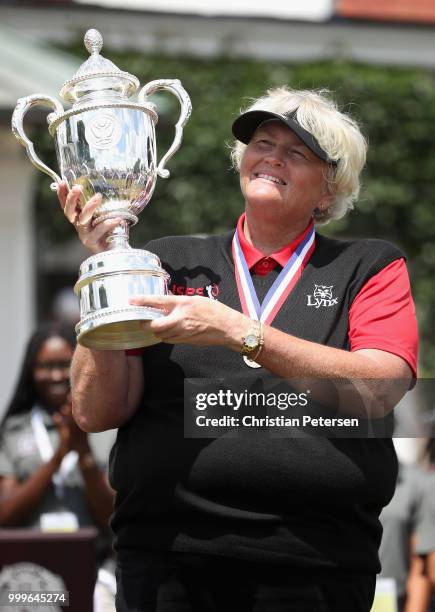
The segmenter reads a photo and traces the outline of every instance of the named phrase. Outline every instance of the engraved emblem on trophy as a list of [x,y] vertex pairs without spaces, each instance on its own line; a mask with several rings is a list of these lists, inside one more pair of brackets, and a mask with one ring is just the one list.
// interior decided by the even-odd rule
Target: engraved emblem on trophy
[[[128,242],[129,227],[137,223],[139,214],[151,199],[158,176],[168,178],[170,173],[164,166],[180,147],[184,127],[191,113],[191,100],[178,79],[161,79],[150,82],[142,87],[135,102],[131,98],[140,85],[136,77],[119,69],[100,54],[103,40],[98,30],[92,29],[85,34],[84,42],[90,56],[80,67],[75,76],[61,87],[60,97],[72,106],[66,111],[58,100],[48,95],[36,94],[19,99],[12,117],[12,129],[15,136],[26,149],[29,158],[34,166],[52,178],[54,191],[62,176],[70,189],[77,184],[82,190],[81,207],[96,193],[102,193],[102,202],[92,217],[94,225],[108,219],[120,218],[120,222],[108,236],[108,250],[89,257],[80,265],[79,278],[74,289],[80,300],[80,320],[76,327],[78,342],[85,346],[100,349],[121,349],[148,346],[159,342],[152,334],[142,329],[140,322],[160,317],[164,314],[156,308],[134,306],[129,303],[130,298],[140,295],[167,295],[169,278],[156,255],[145,250],[131,248]],[[61,177],[37,157],[33,144],[25,134],[23,120],[28,110],[39,103],[53,110],[47,117],[49,133],[54,137]],[[167,90],[178,98],[181,108],[172,144],[161,160],[157,163],[155,128],[158,118],[155,105],[147,97],[160,90]]]

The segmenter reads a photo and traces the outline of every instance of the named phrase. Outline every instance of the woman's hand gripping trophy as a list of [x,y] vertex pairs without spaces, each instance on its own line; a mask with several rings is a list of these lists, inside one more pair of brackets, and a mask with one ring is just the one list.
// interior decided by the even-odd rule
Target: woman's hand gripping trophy
[[110,247],[107,242],[107,236],[120,222],[121,218],[108,219],[97,224],[94,223],[94,213],[101,204],[102,200],[101,194],[97,193],[83,205],[80,203],[83,198],[83,194],[80,186],[76,185],[69,189],[66,181],[61,181],[58,185],[57,192],[58,198],[63,211],[66,217],[75,228],[80,239],[83,244],[91,253],[95,254],[106,250]]

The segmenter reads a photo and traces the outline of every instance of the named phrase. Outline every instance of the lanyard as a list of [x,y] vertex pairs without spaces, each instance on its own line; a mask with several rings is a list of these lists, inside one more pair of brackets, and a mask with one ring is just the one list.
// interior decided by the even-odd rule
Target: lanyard
[[236,281],[243,312],[251,318],[269,324],[273,321],[301,274],[315,247],[315,233],[313,224],[304,238],[297,247],[284,267],[268,291],[262,303],[260,305],[240,243],[237,228],[234,235],[232,243],[233,257],[235,268]]
[[[31,413],[31,425],[37,447],[41,457],[44,462],[48,462],[54,455],[54,450],[52,445],[46,428],[43,419],[43,414],[41,410],[38,406],[33,406]],[[75,451],[71,451],[65,455],[59,468],[52,478],[56,496],[59,500],[64,494],[64,484],[67,477],[75,467],[78,459],[78,453]]]

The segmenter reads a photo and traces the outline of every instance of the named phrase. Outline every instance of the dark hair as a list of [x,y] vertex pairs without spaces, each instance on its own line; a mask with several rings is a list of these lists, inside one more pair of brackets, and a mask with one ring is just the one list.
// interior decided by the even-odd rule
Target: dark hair
[[30,411],[37,400],[37,393],[35,388],[33,372],[37,355],[43,344],[49,339],[55,337],[59,337],[65,340],[74,349],[76,343],[74,331],[70,326],[63,323],[55,322],[52,322],[41,325],[32,335],[27,344],[23,360],[19,377],[11,400],[0,425],[0,427],[9,416]]
[[425,450],[425,456],[429,464],[429,465],[434,466],[435,464],[435,439],[433,431],[432,433],[432,437],[427,440]]

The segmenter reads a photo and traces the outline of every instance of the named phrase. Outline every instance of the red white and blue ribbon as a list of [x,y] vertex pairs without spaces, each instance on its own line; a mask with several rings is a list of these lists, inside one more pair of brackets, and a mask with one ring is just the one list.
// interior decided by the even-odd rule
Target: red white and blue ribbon
[[260,305],[244,255],[241,247],[237,229],[233,238],[232,247],[236,281],[243,312],[252,319],[258,320],[269,325],[274,319],[278,312],[299,278],[315,247],[315,234],[314,225],[312,224],[306,234],[293,253],[285,266],[281,271],[268,291],[261,305]]

